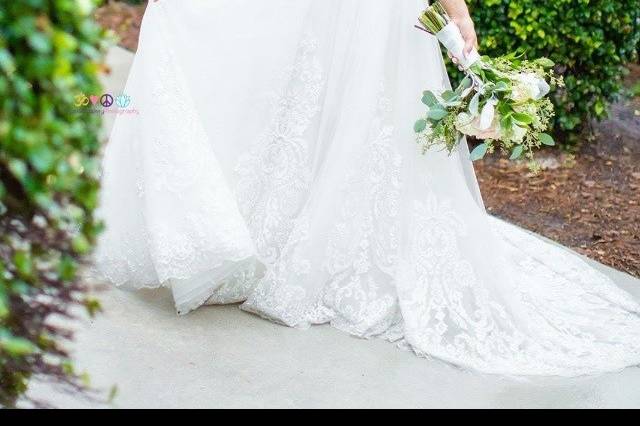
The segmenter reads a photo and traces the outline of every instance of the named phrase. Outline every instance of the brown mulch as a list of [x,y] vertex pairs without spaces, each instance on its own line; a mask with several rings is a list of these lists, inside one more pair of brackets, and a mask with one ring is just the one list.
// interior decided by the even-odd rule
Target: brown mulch
[[559,153],[547,153],[544,160],[553,167],[536,176],[528,175],[526,166],[513,164],[507,160],[490,159],[476,165],[477,173],[488,210],[495,215],[554,240],[604,264],[640,277],[640,154],[612,154],[595,146],[588,145],[574,157]]
[[104,27],[113,31],[118,38],[119,44],[129,50],[134,51],[137,49],[139,33],[143,15],[146,8],[146,4],[140,5],[132,5],[118,1],[109,0],[106,5],[99,8],[96,14],[97,21]]
[[[625,100],[613,106],[611,119],[594,125],[595,133],[592,141],[586,143],[573,155],[557,150],[549,150],[540,155],[545,169],[539,176],[532,176],[525,165],[494,157],[476,163],[477,173],[488,210],[493,214],[552,239],[602,263],[640,277],[640,98]],[[146,6],[134,6],[111,0],[97,12],[97,21],[120,36],[120,45],[131,50],[136,50],[141,19]],[[640,67],[634,65],[629,80],[630,85],[640,82]]]

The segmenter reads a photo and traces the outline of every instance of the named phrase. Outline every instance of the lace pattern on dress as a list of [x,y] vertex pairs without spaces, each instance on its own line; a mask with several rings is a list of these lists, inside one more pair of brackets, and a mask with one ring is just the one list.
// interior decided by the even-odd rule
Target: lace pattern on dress
[[367,337],[387,333],[400,320],[393,279],[397,266],[400,232],[399,213],[402,159],[394,145],[394,127],[388,124],[392,112],[390,100],[384,95],[384,89],[381,84],[378,107],[370,128],[370,134],[357,157],[364,160],[350,172],[342,192],[342,204],[338,218],[329,237],[325,260],[325,269],[330,278],[324,290],[323,303],[334,311],[333,325],[352,334]]
[[[116,219],[118,209],[128,208],[132,219],[107,223],[107,229],[100,244],[99,257],[100,270],[112,282],[118,285],[130,285],[137,288],[171,286],[171,280],[186,280],[221,267],[225,264],[244,261],[254,255],[254,248],[233,196],[219,165],[192,99],[186,80],[171,48],[174,44],[170,37],[171,31],[161,31],[156,36],[161,38],[145,45],[145,51],[140,54],[153,56],[156,73],[149,81],[150,91],[138,124],[128,133],[132,140],[121,138],[112,142],[119,144],[130,144],[134,160],[132,174],[136,180],[131,184],[133,205],[118,205],[118,191],[107,191],[103,207],[111,212],[110,217]],[[151,12],[166,29],[168,25],[162,7],[156,7]],[[204,300],[191,301],[192,308],[199,306]],[[210,283],[212,293],[217,283]],[[117,124],[127,127],[127,123],[122,122]],[[219,219],[212,223],[214,217]]]
[[400,321],[392,276],[395,272],[399,242],[399,210],[401,157],[393,145],[394,127],[384,123],[391,113],[389,100],[380,94],[379,106],[371,125],[370,135],[366,144],[362,144],[360,156],[365,161],[346,177],[339,199],[345,201],[340,208],[340,217],[329,236],[325,252],[321,253],[322,270],[315,270],[313,275],[320,286],[315,289],[299,284],[310,280],[311,260],[303,256],[309,243],[309,213],[303,213],[278,261],[271,268],[243,308],[287,325],[304,328],[310,325],[330,322],[335,326],[356,335],[363,336],[384,335],[393,341],[399,338],[397,328]]
[[248,224],[261,259],[266,264],[273,264],[281,256],[281,252],[290,237],[295,221],[308,195],[311,176],[311,167],[309,155],[309,142],[306,138],[310,124],[319,111],[323,85],[323,71],[319,60],[316,55],[318,47],[317,42],[311,35],[307,35],[299,48],[295,62],[287,73],[287,82],[283,92],[277,99],[272,123],[250,151],[240,159],[237,169],[240,178],[237,192],[241,210]]

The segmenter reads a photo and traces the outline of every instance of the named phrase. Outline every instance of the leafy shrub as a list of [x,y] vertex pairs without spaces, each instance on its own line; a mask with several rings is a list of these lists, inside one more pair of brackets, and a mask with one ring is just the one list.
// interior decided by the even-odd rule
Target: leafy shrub
[[96,0],[26,0],[0,2],[0,406],[12,406],[25,391],[31,376],[41,375],[76,389],[82,388],[82,380],[74,371],[63,345],[73,336],[57,319],[71,317],[73,307],[83,305],[93,312],[98,306],[86,296],[76,271],[95,240],[99,227],[93,216],[98,188],[99,115],[80,114],[74,99],[79,93],[100,94],[97,75],[101,70],[104,34],[91,17]]
[[556,129],[562,132],[576,134],[578,130],[592,118],[602,119],[607,115],[609,103],[622,91],[621,81],[624,75],[626,65],[636,57],[640,35],[640,10],[637,0],[556,0],[552,1],[534,0],[468,0],[481,41],[482,53],[490,55],[503,54],[521,47],[526,51],[527,58],[546,56],[558,64],[557,71],[565,76],[566,89],[557,92],[554,102],[557,106]]

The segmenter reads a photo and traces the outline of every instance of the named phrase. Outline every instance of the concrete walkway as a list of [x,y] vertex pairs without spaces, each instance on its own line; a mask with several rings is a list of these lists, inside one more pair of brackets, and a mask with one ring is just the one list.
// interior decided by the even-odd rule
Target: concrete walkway
[[[385,342],[358,340],[329,327],[317,327],[307,331],[298,331],[275,325],[245,313],[233,306],[204,308],[187,317],[177,318],[168,292],[128,293],[111,289],[100,295],[106,312],[95,320],[77,324],[78,333],[74,351],[79,366],[89,372],[95,387],[105,389],[117,384],[119,392],[113,406],[123,408],[640,408],[640,367],[599,377],[572,379],[510,379],[463,372],[439,362],[420,359]],[[30,395],[54,402],[59,407],[93,408],[101,405],[62,394],[45,384],[34,384]],[[106,84],[114,92],[120,92],[132,56],[118,48],[109,55],[115,71]],[[591,262],[625,288],[640,298],[640,280]]]

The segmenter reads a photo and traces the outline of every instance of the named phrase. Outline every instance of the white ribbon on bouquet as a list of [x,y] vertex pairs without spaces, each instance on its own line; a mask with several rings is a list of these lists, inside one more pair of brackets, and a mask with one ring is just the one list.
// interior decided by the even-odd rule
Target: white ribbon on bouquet
[[436,35],[437,38],[458,61],[463,68],[468,69],[482,58],[479,53],[475,48],[468,54],[465,53],[465,48],[466,44],[459,28],[452,20],[439,32]]

